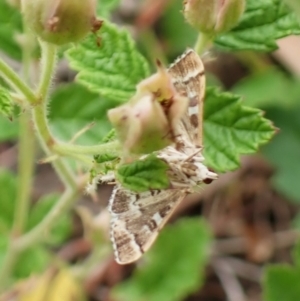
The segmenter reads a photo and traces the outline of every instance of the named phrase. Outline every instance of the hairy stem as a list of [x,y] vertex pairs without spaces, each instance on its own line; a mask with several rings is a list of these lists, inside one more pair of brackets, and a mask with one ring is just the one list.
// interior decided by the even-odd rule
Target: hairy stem
[[18,183],[17,200],[15,208],[14,222],[13,229],[13,236],[17,237],[22,234],[26,225],[27,220],[30,201],[30,197],[33,178],[34,170],[35,138],[34,140],[33,130],[30,123],[30,115],[26,112],[20,116],[19,121],[19,144],[18,151],[19,149],[18,170]]
[[47,97],[54,71],[54,70],[56,63],[56,57],[57,47],[54,45],[44,42],[40,41],[41,49],[43,55],[42,56],[42,71],[41,78],[37,92],[37,96],[42,99],[44,104],[46,105],[46,103]]
[[[49,89],[51,85],[51,81],[54,71],[56,59],[56,53],[57,47],[48,43],[41,42],[42,58],[42,69],[40,83],[37,90],[37,98],[40,101],[33,107],[32,112],[34,125],[41,145],[46,155],[50,156],[52,153],[52,148],[55,144],[55,140],[52,135],[49,128],[47,117],[47,103],[46,101],[48,94]],[[59,159],[53,162],[53,166],[60,179],[64,183],[66,187],[72,189],[77,190],[76,182],[71,170],[61,159]]]
[[210,46],[212,42],[212,37],[208,35],[203,33],[199,33],[196,43],[194,48],[196,52],[200,55],[202,55]]
[[32,104],[36,102],[36,98],[34,93],[33,92],[24,82],[18,75],[18,74],[14,72],[12,68],[6,64],[3,60],[0,60],[0,74],[7,83],[17,91],[24,95],[28,102]]
[[56,144],[52,146],[56,153],[63,155],[79,154],[86,155],[99,155],[108,153],[117,155],[119,152],[121,147],[118,141],[113,141],[107,143],[91,146],[86,146],[76,145],[64,143],[56,143]]

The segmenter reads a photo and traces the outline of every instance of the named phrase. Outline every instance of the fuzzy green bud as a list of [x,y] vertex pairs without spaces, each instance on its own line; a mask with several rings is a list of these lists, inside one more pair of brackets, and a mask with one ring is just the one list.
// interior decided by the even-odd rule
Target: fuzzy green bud
[[214,35],[229,31],[232,28],[237,24],[245,9],[245,0],[184,0],[184,15],[187,21],[195,28],[201,32],[214,36]]
[[141,96],[139,100],[121,106],[108,111],[108,115],[109,119],[114,126],[119,139],[123,146],[125,152],[133,154],[142,154],[149,153],[164,148],[172,142],[170,136],[170,129],[168,121],[163,109],[159,102],[155,100],[154,96],[150,92]]
[[72,42],[76,42],[82,39],[91,31],[95,31],[101,27],[101,21],[96,20],[96,0],[22,0],[22,9],[25,21],[35,34],[43,40],[57,45],[61,45]]
[[177,125],[179,121],[187,110],[188,102],[188,98],[177,92],[172,82],[172,78],[165,68],[157,61],[158,72],[141,81],[137,86],[137,92],[128,103],[114,109],[109,110],[108,115],[109,119],[115,128],[118,137],[124,148],[124,153],[130,155],[132,154],[137,155],[151,153],[159,150],[173,143],[176,135]]

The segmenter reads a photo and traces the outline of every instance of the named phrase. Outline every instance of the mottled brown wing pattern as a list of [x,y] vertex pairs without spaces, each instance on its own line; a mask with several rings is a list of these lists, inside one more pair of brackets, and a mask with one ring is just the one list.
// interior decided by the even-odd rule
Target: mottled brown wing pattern
[[176,207],[184,197],[187,194],[185,190],[172,189],[164,190],[156,190],[139,193],[135,193],[120,186],[116,186],[111,197],[109,208],[111,215],[111,238],[113,245],[116,261],[121,264],[127,264],[135,261],[141,257],[151,246],[155,240],[160,230],[165,224]]
[[174,85],[178,92],[185,96],[187,96],[189,100],[188,112],[182,119],[184,130],[186,131],[186,135],[195,146],[200,147],[202,146],[202,124],[203,104],[205,92],[205,83],[206,85],[204,65],[198,55],[193,49],[188,49],[183,55],[176,59],[174,63],[169,67],[168,71],[172,78]]
[[111,238],[114,249],[116,261],[121,264],[131,263],[141,257],[144,252],[148,250],[155,240],[160,230],[171,216],[175,208],[188,193],[192,190],[191,188],[198,185],[206,180],[213,180],[217,178],[216,174],[208,170],[206,166],[202,163],[204,159],[201,153],[202,137],[202,119],[198,123],[199,111],[202,115],[202,107],[205,89],[205,83],[204,68],[201,59],[193,50],[189,49],[171,65],[168,71],[172,78],[173,83],[178,92],[189,99],[188,111],[179,123],[177,131],[178,135],[175,139],[175,147],[170,146],[158,152],[157,157],[166,161],[169,167],[168,173],[172,189],[147,191],[141,193],[137,193],[125,189],[121,186],[117,185],[114,190],[109,202],[109,209],[111,213]]

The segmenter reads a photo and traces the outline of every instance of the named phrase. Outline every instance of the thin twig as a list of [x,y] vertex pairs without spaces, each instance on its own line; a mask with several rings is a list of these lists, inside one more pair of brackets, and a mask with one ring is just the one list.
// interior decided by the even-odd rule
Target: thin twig
[[[242,237],[235,237],[237,238],[220,239],[215,241],[213,248],[214,253],[219,254],[237,254],[246,252],[248,247],[246,238]],[[300,236],[300,232],[296,230],[285,230],[287,231],[282,231],[274,233],[273,237],[272,237],[274,249],[281,249],[289,247],[293,245],[297,240]]]
[[262,273],[262,268],[257,265],[248,262],[244,260],[232,257],[222,257],[222,260],[226,261],[228,265],[229,265],[236,275],[245,279],[255,282],[259,282],[261,281]]
[[228,301],[246,301],[247,299],[244,292],[242,287],[235,274],[231,267],[226,261],[226,260],[220,258],[216,258],[212,261],[212,265],[222,285],[227,297]]

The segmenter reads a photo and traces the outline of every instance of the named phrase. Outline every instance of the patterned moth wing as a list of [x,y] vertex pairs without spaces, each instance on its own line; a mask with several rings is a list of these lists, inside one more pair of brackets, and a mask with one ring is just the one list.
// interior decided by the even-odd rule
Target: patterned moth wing
[[176,207],[186,194],[186,190],[156,190],[139,193],[135,193],[125,189],[118,185],[114,190],[110,200],[111,226],[111,238],[114,250],[115,259],[120,264],[127,264],[135,261],[141,257],[151,246],[157,237],[160,230],[167,221]]
[[207,180],[213,180],[217,178],[216,174],[208,170],[206,166],[202,163],[204,159],[201,152],[198,142],[202,140],[202,119],[198,125],[199,108],[199,104],[203,103],[205,84],[204,68],[201,59],[193,50],[189,49],[171,65],[168,71],[172,78],[172,82],[178,92],[189,99],[188,112],[185,113],[182,119],[178,124],[177,134],[175,138],[175,147],[169,146],[158,152],[157,157],[166,161],[169,166],[170,189],[149,191],[141,193],[137,193],[127,190],[119,185],[115,187],[109,202],[109,209],[111,213],[111,238],[114,249],[116,261],[121,264],[125,264],[133,262],[142,256],[151,246],[157,237],[160,230],[168,220],[177,206],[186,195],[192,191],[192,188]]
[[203,64],[197,53],[193,49],[188,49],[183,55],[176,59],[174,63],[169,67],[168,71],[172,78],[173,83],[178,92],[189,98],[188,113],[182,117],[182,125],[186,138],[187,136],[194,146],[198,147],[202,147],[202,123],[203,105],[205,90],[205,72]]

